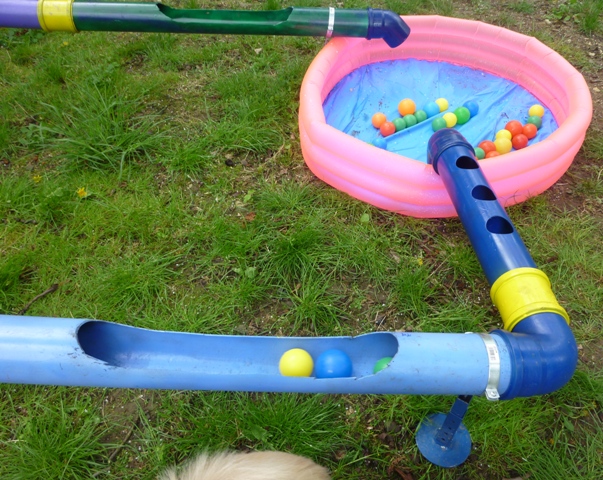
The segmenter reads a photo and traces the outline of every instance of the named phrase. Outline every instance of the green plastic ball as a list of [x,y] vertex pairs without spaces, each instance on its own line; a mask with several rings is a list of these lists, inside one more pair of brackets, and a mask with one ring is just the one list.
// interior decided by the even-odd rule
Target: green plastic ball
[[485,152],[482,148],[478,147],[475,147],[474,149],[476,158],[479,159],[484,159],[485,157]]
[[392,361],[392,357],[383,357],[375,363],[373,370],[373,374],[375,374],[386,368],[391,361]]
[[411,127],[417,124],[417,120],[414,114],[408,114],[403,117],[404,120],[407,128]]
[[462,106],[454,110],[454,114],[456,115],[457,119],[457,123],[460,125],[467,123],[470,120],[471,116],[470,112],[468,108]]
[[432,122],[432,128],[434,132],[444,128],[447,128],[447,123],[445,119],[441,117],[437,117],[439,118],[435,118]]
[[542,118],[536,115],[533,115],[529,117],[528,118],[526,123],[531,123],[535,125],[538,129],[540,129],[542,125]]
[[417,123],[420,123],[424,121],[428,118],[427,113],[423,110],[417,110],[414,115],[417,121]]
[[396,129],[396,132],[403,130],[406,128],[406,124],[405,120],[401,117],[399,117],[395,119],[394,118],[393,123]]

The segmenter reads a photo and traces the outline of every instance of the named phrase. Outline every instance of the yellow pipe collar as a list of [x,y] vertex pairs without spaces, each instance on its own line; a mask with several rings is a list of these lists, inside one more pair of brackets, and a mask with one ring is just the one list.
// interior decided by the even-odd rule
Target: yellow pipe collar
[[58,31],[77,32],[77,29],[73,20],[72,10],[73,0],[39,0],[38,5],[38,17],[41,27],[46,31]]
[[510,331],[522,320],[531,315],[539,313],[555,313],[561,315],[569,323],[569,317],[564,308],[560,306],[551,288],[551,284],[547,276],[540,270],[533,268],[518,268],[509,271],[499,277],[491,287],[491,299],[497,307],[502,317],[504,329]]

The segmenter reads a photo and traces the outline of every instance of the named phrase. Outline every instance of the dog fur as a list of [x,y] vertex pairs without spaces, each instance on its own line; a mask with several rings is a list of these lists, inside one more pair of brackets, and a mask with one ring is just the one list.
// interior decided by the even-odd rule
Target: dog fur
[[330,476],[326,468],[318,465],[309,459],[304,457],[282,452],[265,451],[245,453],[241,452],[222,452],[211,455],[207,454],[202,454],[186,465],[179,474],[175,468],[169,469],[160,476],[158,480],[329,480]]

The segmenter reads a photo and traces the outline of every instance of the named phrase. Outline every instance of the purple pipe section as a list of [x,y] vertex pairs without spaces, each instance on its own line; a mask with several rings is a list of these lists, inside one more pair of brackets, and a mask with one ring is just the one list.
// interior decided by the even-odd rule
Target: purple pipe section
[[41,28],[38,18],[37,10],[38,4],[38,0],[0,0],[0,27],[18,28],[39,29]]

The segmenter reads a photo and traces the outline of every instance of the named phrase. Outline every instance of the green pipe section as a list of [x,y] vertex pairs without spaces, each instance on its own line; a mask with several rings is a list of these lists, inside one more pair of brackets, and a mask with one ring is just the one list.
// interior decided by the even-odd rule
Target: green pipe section
[[[74,22],[78,30],[85,31],[95,30],[114,31],[233,34],[290,35],[324,36],[328,32],[329,9],[301,8],[288,8],[276,11],[250,11],[175,9],[159,3],[124,3],[76,0],[73,5],[73,14]],[[333,35],[346,36],[364,36],[368,28],[368,18],[366,10],[337,10],[337,23],[333,25]]]
[[389,11],[369,9],[365,10],[322,8],[303,8],[291,7],[276,11],[246,11],[224,10],[178,9],[158,3],[122,3],[100,0],[75,0],[71,6],[71,14],[77,31],[123,31],[148,32],[272,35],[318,36],[335,37],[341,36],[372,38],[382,38],[392,47],[398,46],[405,40],[410,31],[408,27],[399,16]]

